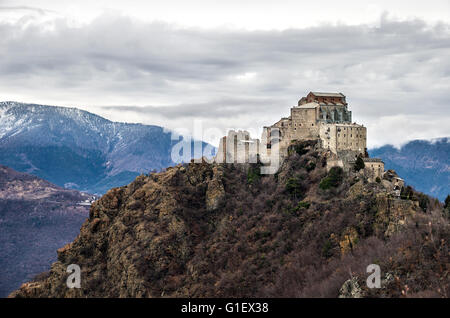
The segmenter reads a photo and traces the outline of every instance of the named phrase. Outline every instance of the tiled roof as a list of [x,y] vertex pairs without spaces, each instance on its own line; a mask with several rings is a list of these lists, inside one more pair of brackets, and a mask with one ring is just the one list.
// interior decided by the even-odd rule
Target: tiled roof
[[323,97],[344,97],[346,96],[341,93],[335,93],[319,92],[311,92],[313,95]]

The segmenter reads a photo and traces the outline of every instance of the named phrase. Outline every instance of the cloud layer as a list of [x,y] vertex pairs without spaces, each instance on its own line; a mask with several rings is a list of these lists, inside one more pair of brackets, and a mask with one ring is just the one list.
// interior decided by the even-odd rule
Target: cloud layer
[[116,15],[104,15],[89,23],[75,26],[63,18],[40,22],[29,15],[16,22],[0,22],[0,99],[75,106],[92,111],[114,120],[158,124],[170,128],[191,127],[193,119],[202,119],[206,127],[257,129],[289,114],[289,108],[310,90],[339,91],[346,95],[355,120],[369,127],[369,147],[390,143],[397,145],[413,138],[430,138],[450,135],[450,93],[450,26],[444,23],[430,25],[421,20],[396,21],[383,16],[378,26],[360,25],[325,25],[303,29],[292,29],[281,31],[251,31],[231,29],[180,28],[164,23],[147,23]]

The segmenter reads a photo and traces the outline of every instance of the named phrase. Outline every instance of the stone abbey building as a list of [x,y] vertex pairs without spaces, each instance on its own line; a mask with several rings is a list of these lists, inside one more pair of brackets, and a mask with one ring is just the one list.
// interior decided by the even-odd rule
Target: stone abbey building
[[307,96],[300,99],[297,106],[290,108],[290,116],[281,119],[270,127],[264,127],[268,136],[273,128],[278,128],[280,136],[280,150],[285,151],[292,140],[320,140],[322,148],[328,149],[336,155],[338,151],[345,150],[350,150],[364,154],[366,147],[366,127],[352,122],[352,113],[348,110],[348,106],[344,95],[340,93],[328,93],[310,92]]
[[264,127],[261,139],[252,139],[247,131],[230,131],[227,136],[221,139],[216,161],[232,163],[256,162],[257,154],[262,159],[274,158],[272,154],[275,145],[281,160],[287,155],[287,150],[292,141],[299,140],[318,140],[320,148],[329,151],[328,167],[338,166],[349,168],[357,156],[362,156],[367,167],[364,171],[370,179],[381,178],[384,171],[384,164],[380,159],[368,158],[366,149],[367,129],[362,125],[352,122],[352,113],[348,108],[345,95],[338,93],[310,92],[306,97],[302,97],[295,106],[291,107],[289,117],[282,118],[271,126]]

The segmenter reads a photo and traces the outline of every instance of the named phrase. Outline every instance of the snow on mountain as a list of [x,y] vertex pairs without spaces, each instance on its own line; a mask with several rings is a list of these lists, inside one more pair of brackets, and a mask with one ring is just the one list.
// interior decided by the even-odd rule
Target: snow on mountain
[[113,122],[94,114],[74,108],[60,107],[12,102],[0,102],[0,163],[11,167],[19,171],[31,173],[61,186],[69,184],[75,189],[97,193],[102,193],[111,187],[123,185],[134,179],[138,174],[148,172],[154,169],[158,170],[174,164],[170,156],[172,146],[174,142],[163,128],[158,126]]

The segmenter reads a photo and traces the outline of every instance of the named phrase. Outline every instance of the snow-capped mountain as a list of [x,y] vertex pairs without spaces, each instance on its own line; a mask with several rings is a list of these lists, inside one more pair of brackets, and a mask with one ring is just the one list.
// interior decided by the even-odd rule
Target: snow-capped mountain
[[61,186],[94,193],[103,193],[111,187],[120,186],[128,183],[141,173],[146,173],[154,169],[159,170],[173,164],[170,154],[172,146],[176,141],[172,141],[170,133],[158,126],[113,122],[94,114],[79,109],[12,102],[0,102],[0,163],[20,171],[33,174]]

